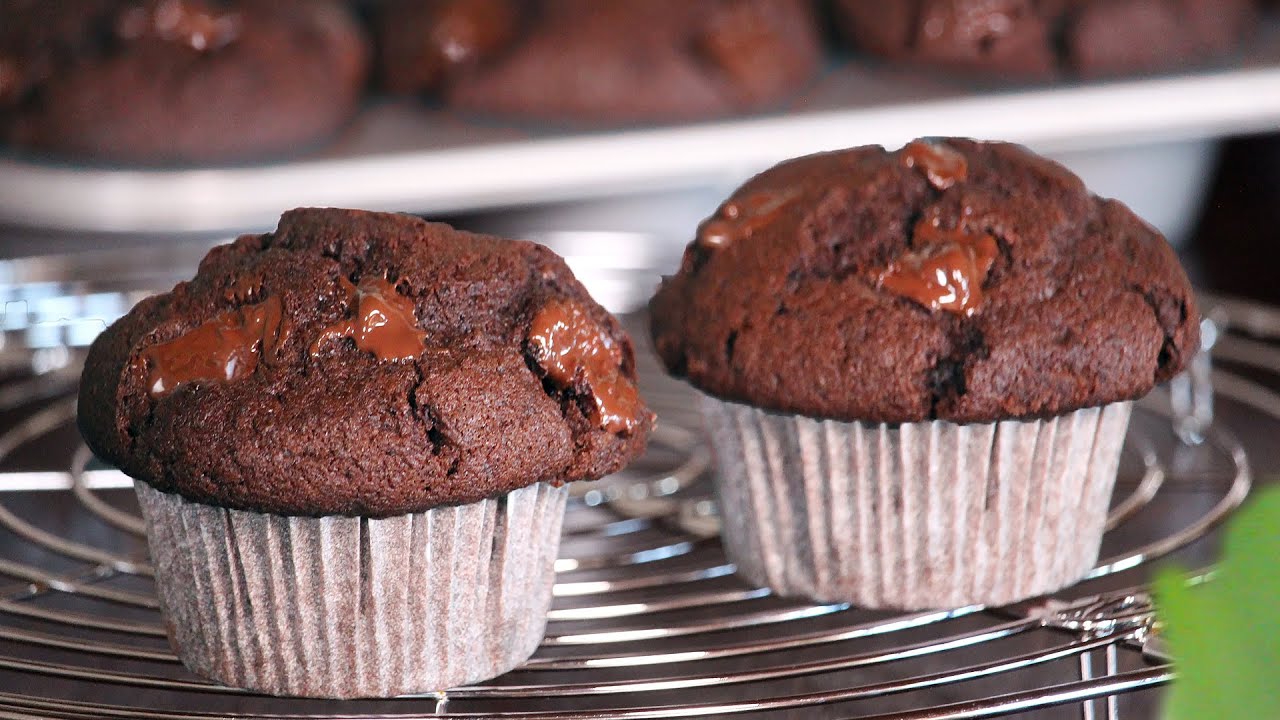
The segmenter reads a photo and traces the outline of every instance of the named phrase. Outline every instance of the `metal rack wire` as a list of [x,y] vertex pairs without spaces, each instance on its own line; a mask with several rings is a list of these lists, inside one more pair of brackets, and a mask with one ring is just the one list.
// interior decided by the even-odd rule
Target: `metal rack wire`
[[[683,389],[657,374],[650,358],[642,367],[646,393],[665,419],[649,454],[633,470],[578,489],[569,511],[548,633],[541,649],[523,668],[488,683],[420,697],[339,703],[262,697],[210,684],[183,669],[166,644],[137,512],[126,478],[95,463],[74,433],[74,393],[80,330],[58,330],[56,344],[29,343],[33,323],[6,317],[4,366],[12,379],[0,385],[0,490],[0,530],[0,718],[126,717],[171,720],[222,717],[297,718],[453,716],[556,719],[712,717],[979,718],[1037,711],[1037,717],[1121,718],[1128,693],[1157,687],[1171,679],[1171,667],[1151,632],[1154,612],[1142,585],[1149,563],[1173,553],[1204,568],[1212,554],[1202,539],[1246,497],[1252,477],[1245,444],[1230,432],[1237,422],[1280,428],[1280,398],[1266,380],[1280,380],[1280,351],[1266,341],[1280,338],[1280,312],[1224,302],[1216,319],[1246,329],[1253,339],[1227,333],[1214,351],[1238,370],[1200,368],[1188,382],[1142,402],[1127,441],[1121,480],[1099,563],[1085,582],[1051,597],[1004,608],[967,607],[935,612],[889,613],[775,597],[737,579],[717,543],[714,501],[707,483],[710,461]],[[1219,420],[1210,424],[1206,404],[1217,398]],[[1176,407],[1177,428],[1194,447],[1178,442],[1171,430]]]

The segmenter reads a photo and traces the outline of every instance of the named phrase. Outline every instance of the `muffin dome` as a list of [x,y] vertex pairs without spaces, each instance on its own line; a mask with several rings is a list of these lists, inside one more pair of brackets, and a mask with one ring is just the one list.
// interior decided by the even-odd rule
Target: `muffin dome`
[[460,110],[571,122],[667,121],[718,116],[774,106],[792,96],[817,74],[821,61],[821,45],[814,7],[804,0],[543,0],[521,4],[523,21],[505,51],[487,53],[470,73],[459,74],[445,93],[447,104]]
[[82,433],[96,454],[157,489],[216,506],[293,515],[389,516],[492,497],[535,483],[596,478],[619,469],[642,451],[653,419],[636,392],[633,347],[615,319],[591,299],[560,258],[543,246],[462,232],[410,216],[327,209],[300,209],[284,214],[275,233],[241,238],[210,251],[193,280],[142,302],[100,336],[90,349],[80,389],[79,416]]
[[89,0],[46,2],[42,0],[0,0],[0,135],[10,143],[42,152],[114,162],[183,163],[253,159],[303,148],[331,136],[356,113],[370,55],[362,29],[343,3],[332,0]]
[[1047,416],[1134,398],[1181,370],[1198,346],[1198,318],[1189,282],[1164,238],[1120,203],[1090,195],[1079,179],[1062,167],[1015,145],[948,139],[914,142],[896,152],[866,147],[808,156],[782,163],[748,181],[701,226],[675,277],[667,278],[651,303],[653,340],[668,369],[711,395],[771,410],[839,420],[898,423],[937,419],[968,423]]
[[1049,77],[1063,73],[1087,78],[1157,71],[1200,63],[1235,51],[1250,34],[1258,19],[1257,0],[897,0],[834,0],[833,9],[836,21],[861,49],[891,60],[984,71],[1009,76]]

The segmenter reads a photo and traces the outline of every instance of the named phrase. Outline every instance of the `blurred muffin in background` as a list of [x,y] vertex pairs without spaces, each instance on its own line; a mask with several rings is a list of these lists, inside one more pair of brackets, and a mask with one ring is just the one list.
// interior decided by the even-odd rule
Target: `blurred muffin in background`
[[1257,10],[1254,0],[911,0],[884,3],[878,0],[835,0],[836,19],[847,37],[861,50],[896,61],[945,66],[1017,77],[1044,78],[1062,75],[1090,78],[1157,71],[1192,65],[1231,53],[1252,26]]
[[438,90],[460,73],[506,48],[515,38],[522,7],[515,0],[389,0],[376,11],[375,28],[377,51],[378,78],[383,88],[394,94],[413,94]]
[[172,164],[246,160],[279,155],[312,145],[334,134],[354,113],[360,101],[368,64],[368,47],[362,31],[344,5],[328,0],[91,0],[63,3],[34,0],[0,0],[0,132],[8,143],[49,155],[127,164]]
[[447,104],[466,111],[558,121],[593,122],[688,120],[767,108],[782,103],[817,73],[823,56],[814,8],[808,0],[575,0],[433,0],[429,2],[392,2],[383,8],[378,19],[382,85],[396,93],[441,92]]

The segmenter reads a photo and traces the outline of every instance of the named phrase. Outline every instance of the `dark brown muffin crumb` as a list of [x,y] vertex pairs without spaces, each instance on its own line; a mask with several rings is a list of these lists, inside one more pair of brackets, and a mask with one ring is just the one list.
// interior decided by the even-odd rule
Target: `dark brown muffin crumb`
[[280,514],[387,516],[496,496],[539,481],[558,483],[599,477],[621,468],[642,451],[654,419],[636,393],[633,347],[616,320],[591,299],[560,258],[540,245],[466,233],[408,216],[344,210],[304,209],[285,213],[275,233],[243,237],[209,252],[193,280],[142,302],[100,336],[90,349],[80,387],[80,427],[93,451],[137,479],[201,503]]
[[1018,146],[952,139],[914,143],[897,152],[867,147],[809,156],[782,163],[750,180],[728,200],[688,246],[680,272],[666,281],[650,304],[653,340],[668,369],[714,396],[773,410],[831,419],[897,423],[934,419],[970,422],[1045,416],[1137,397],[1182,369],[1198,346],[1198,318],[1188,280],[1163,237],[1120,203],[1092,196],[1071,172]]

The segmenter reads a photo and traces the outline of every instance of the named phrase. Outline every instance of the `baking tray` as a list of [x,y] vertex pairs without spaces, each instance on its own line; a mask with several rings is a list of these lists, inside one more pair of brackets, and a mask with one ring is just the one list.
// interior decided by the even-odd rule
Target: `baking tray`
[[731,187],[747,176],[782,159],[812,152],[869,143],[897,146],[917,136],[956,135],[1021,142],[1052,155],[1209,138],[1280,128],[1280,27],[1272,17],[1231,67],[1102,83],[1015,85],[862,62],[840,61],[804,92],[787,113],[684,125],[595,131],[551,126],[518,126],[431,109],[417,102],[372,101],[337,142],[319,154],[274,164],[159,170],[96,168],[36,161],[11,152],[0,156],[0,223],[60,229],[123,232],[196,232],[269,227],[282,209],[310,204],[440,214],[691,187]]

